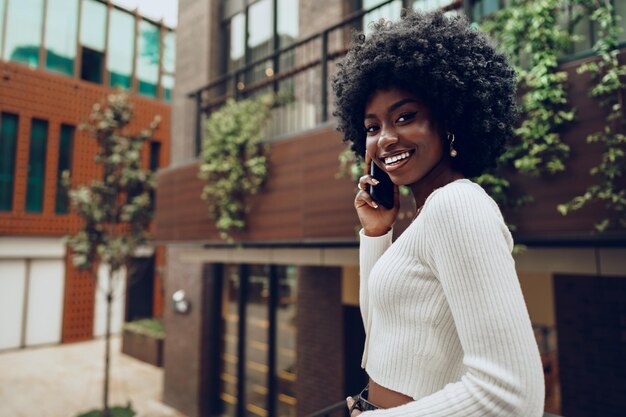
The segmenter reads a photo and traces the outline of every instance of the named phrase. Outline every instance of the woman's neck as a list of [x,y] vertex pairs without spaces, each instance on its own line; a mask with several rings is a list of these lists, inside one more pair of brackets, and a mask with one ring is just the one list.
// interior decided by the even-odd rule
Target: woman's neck
[[429,195],[436,189],[444,186],[456,180],[464,178],[463,174],[460,172],[452,169],[449,159],[445,157],[440,161],[425,176],[415,183],[409,185],[415,201],[416,207],[419,210],[424,204]]

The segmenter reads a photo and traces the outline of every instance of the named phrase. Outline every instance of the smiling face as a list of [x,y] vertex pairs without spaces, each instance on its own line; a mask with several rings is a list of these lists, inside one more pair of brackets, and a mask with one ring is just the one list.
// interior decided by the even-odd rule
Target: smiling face
[[396,185],[410,185],[421,181],[444,157],[444,150],[440,132],[429,109],[421,99],[414,94],[397,88],[374,91],[365,107],[364,125],[366,130],[366,151],[380,168],[385,170]]

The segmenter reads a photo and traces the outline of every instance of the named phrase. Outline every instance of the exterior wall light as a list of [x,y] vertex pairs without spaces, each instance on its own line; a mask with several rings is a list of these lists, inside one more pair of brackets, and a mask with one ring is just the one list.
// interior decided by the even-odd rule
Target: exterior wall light
[[178,290],[172,294],[172,306],[175,313],[182,314],[188,314],[190,310],[191,306],[190,300],[186,299],[186,294],[184,290]]

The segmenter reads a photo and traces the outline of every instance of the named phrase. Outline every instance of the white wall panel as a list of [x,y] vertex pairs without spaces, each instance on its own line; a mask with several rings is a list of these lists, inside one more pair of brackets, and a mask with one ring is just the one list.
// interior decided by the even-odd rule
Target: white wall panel
[[65,258],[66,246],[63,238],[26,237],[12,237],[4,236],[0,238],[0,258]]
[[29,295],[27,312],[26,345],[28,346],[61,342],[63,309],[65,266],[63,260],[32,260],[30,264]]
[[24,261],[20,260],[0,260],[0,349],[17,348],[21,343],[22,323],[25,283],[26,266]]
[[[96,291],[94,322],[94,337],[104,336],[106,323],[106,296],[105,292],[108,287],[108,268],[101,265],[98,270],[98,285]],[[117,334],[121,332],[124,318],[125,296],[125,287],[126,275],[125,270],[121,270],[114,279],[114,297],[112,305],[111,326],[111,334]]]

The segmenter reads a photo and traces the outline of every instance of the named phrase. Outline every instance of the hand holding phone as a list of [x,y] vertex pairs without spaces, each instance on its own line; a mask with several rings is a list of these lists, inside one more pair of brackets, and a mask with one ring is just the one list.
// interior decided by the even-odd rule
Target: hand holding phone
[[379,181],[379,182],[376,186],[370,185],[368,191],[373,200],[382,205],[388,209],[394,208],[394,184],[389,177],[387,173],[376,165],[374,161],[371,161],[370,166],[370,176]]

